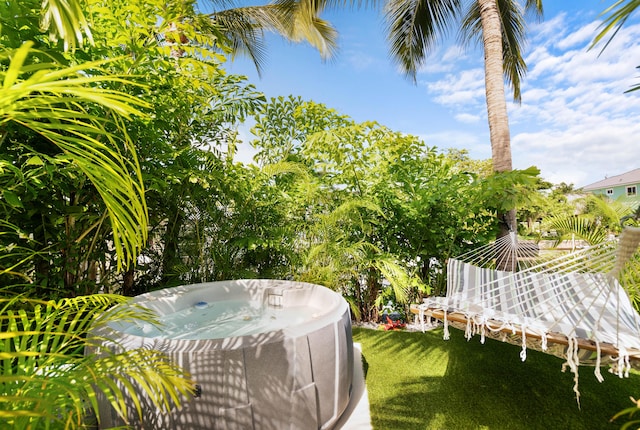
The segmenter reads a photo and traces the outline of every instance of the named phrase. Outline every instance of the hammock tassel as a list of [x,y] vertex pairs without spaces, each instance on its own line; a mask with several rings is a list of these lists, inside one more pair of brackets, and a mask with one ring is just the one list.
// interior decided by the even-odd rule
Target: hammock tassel
[[596,378],[598,382],[603,383],[604,379],[601,373],[601,351],[600,342],[596,342],[596,362],[594,372]]
[[[480,315],[474,315],[472,318],[473,327],[468,340],[473,336],[479,333],[481,338],[480,340],[481,344],[485,344],[486,330],[486,325],[487,323],[486,318]],[[469,317],[467,320],[469,325]]]
[[520,353],[520,357],[523,362],[526,361],[527,353],[526,334],[526,329],[523,325],[522,330],[522,349]]
[[578,370],[579,362],[578,347],[578,343],[577,339],[573,336],[567,337],[568,343],[566,354],[566,358],[567,360],[565,364],[563,364],[563,373],[566,369],[566,366],[568,366],[574,375],[574,383],[573,390],[576,394],[576,400],[578,404],[578,408],[580,408],[579,376]]
[[619,354],[616,363],[614,370],[618,377],[623,378],[623,377],[628,378],[629,376],[629,371],[631,367],[629,358],[629,354],[625,348],[619,347]]
[[419,319],[422,333],[425,333],[426,329],[425,324],[425,311],[424,313],[425,307],[426,306],[422,305],[420,306],[419,307]]
[[444,314],[444,319],[443,323],[444,327],[443,339],[445,340],[449,340],[450,338],[449,326],[448,322],[447,313],[445,309]]

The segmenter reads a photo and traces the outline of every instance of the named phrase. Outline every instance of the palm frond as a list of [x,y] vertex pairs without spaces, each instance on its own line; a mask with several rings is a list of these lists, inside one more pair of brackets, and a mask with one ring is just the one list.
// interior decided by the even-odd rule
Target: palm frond
[[619,280],[626,291],[635,309],[640,312],[640,252],[636,251],[625,265],[619,276]]
[[621,28],[633,13],[640,5],[640,0],[619,0],[603,11],[601,15],[606,17],[605,18],[600,27],[601,29],[589,47],[591,49],[600,42],[612,31],[613,32],[602,48],[601,52],[604,51]]
[[260,21],[269,21],[268,16],[263,9],[248,7],[244,8],[235,8],[217,12],[212,14],[212,18],[221,29],[229,41],[231,50],[233,56],[240,54],[247,55],[253,62],[260,77],[265,62],[267,50],[264,40],[264,27],[259,24]]
[[399,0],[386,2],[385,9],[386,32],[388,35],[392,57],[400,66],[405,74],[414,79],[420,66],[424,64],[426,57],[434,47],[436,40],[441,34],[445,34],[450,26],[454,23],[462,3],[458,0],[438,0],[434,1],[420,0],[405,1]]
[[106,323],[114,322],[147,320],[154,323],[153,316],[138,308],[116,305],[125,303],[129,299],[114,295],[93,295],[53,301],[28,299],[18,296],[0,299],[0,323],[3,329],[0,338],[0,384],[3,388],[0,397],[0,426],[18,429],[60,427],[72,429],[81,428],[88,407],[98,414],[98,397],[103,396],[123,418],[128,416],[131,406],[141,415],[141,401],[138,393],[144,393],[160,410],[165,411],[182,403],[182,397],[190,394],[192,385],[184,373],[159,352],[147,350],[117,351],[117,344],[112,341],[113,349],[103,348],[109,341]]
[[[26,246],[20,245],[21,241],[28,239],[28,234],[21,230],[17,225],[5,220],[0,220],[0,236],[4,236],[4,244],[0,244],[0,276],[5,275],[19,277],[29,282],[31,280],[28,275],[24,273],[23,266],[31,260],[35,254],[35,251]],[[9,236],[13,239],[9,240],[6,236]],[[0,170],[4,167],[0,165]]]
[[569,235],[574,235],[579,238],[584,240],[591,245],[602,243],[608,237],[608,230],[591,217],[583,216],[559,216],[550,219],[547,224],[549,229],[555,230],[560,234],[556,241],[556,245]]
[[[140,109],[149,106],[137,97],[109,88],[104,84],[139,85],[123,77],[110,75],[101,68],[112,60],[89,62],[77,66],[63,67],[55,63],[28,63],[27,59],[34,51],[30,41],[18,49],[2,53],[3,57],[12,59],[8,68],[0,73],[3,90],[0,94],[0,125],[11,122],[24,126],[45,137],[64,151],[92,182],[104,201],[111,223],[119,268],[132,262],[147,238],[147,211],[141,172],[133,143],[129,140],[122,119],[132,116],[143,116]],[[108,117],[99,116],[90,110],[93,105],[109,111]],[[118,134],[111,133],[109,129],[116,130]],[[123,143],[125,152],[120,148]]]
[[374,267],[379,270],[383,276],[390,284],[393,290],[394,296],[397,303],[406,304],[409,299],[409,292],[412,285],[412,278],[407,273],[405,268],[389,257],[380,256],[374,262]]
[[318,50],[323,58],[328,58],[332,56],[336,49],[337,32],[327,21],[320,19],[317,15],[322,9],[319,3],[306,0],[302,1],[282,0],[278,2],[263,6],[239,7],[215,12],[210,15],[215,24],[221,28],[224,34],[231,43],[232,52],[246,54],[251,58],[260,74],[266,57],[266,48],[264,42],[264,34],[268,31],[272,31],[294,42],[306,41]]
[[346,296],[344,296],[344,298],[347,302],[349,305],[353,317],[356,321],[360,321],[361,317],[362,317],[362,313],[354,297]]
[[525,5],[525,12],[532,15],[537,19],[542,19],[544,12],[542,0],[526,0]]
[[92,33],[83,11],[83,4],[81,0],[42,0],[42,13],[41,26],[45,31],[48,30],[50,39],[54,41],[62,38],[65,50],[73,49],[84,44],[85,36],[89,43],[93,43]]
[[614,229],[619,228],[619,225],[622,218],[633,213],[633,209],[621,200],[616,200],[612,201],[593,194],[588,194],[586,200],[586,204],[594,207],[595,214],[600,217]]
[[275,2],[276,8],[275,16],[276,18],[276,27],[279,33],[289,39],[295,42],[307,41],[312,46],[316,48],[320,53],[323,59],[331,58],[337,49],[337,32],[329,22],[318,17],[324,9],[324,3],[312,0],[278,0]]
[[347,219],[355,222],[362,228],[364,228],[364,218],[361,214],[360,210],[367,210],[375,213],[381,217],[385,216],[379,205],[366,198],[354,198],[345,201],[333,210],[322,217],[325,224],[332,226],[338,226]]

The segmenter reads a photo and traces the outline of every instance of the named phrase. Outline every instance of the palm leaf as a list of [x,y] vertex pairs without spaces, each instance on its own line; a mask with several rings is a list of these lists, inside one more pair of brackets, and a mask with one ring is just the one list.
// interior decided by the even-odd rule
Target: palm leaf
[[55,41],[59,38],[63,40],[65,50],[70,49],[74,49],[78,46],[83,46],[85,35],[89,42],[93,44],[92,34],[88,23],[83,12],[83,4],[81,0],[42,0],[42,13],[41,26],[45,31],[48,30],[50,39]]
[[6,275],[20,277],[29,282],[30,278],[19,269],[32,259],[35,253],[31,248],[19,245],[20,240],[29,236],[16,225],[4,220],[0,220],[0,236],[12,236],[12,240],[8,240],[4,242],[6,244],[0,244],[0,275]]
[[322,2],[285,0],[281,0],[275,3],[263,6],[238,7],[215,12],[209,15],[222,30],[224,34],[231,43],[232,52],[246,54],[251,58],[260,74],[266,57],[266,49],[264,41],[264,31],[273,31],[294,42],[306,41],[318,50],[324,58],[330,58],[335,52],[337,45],[337,31],[326,21],[321,19],[317,16],[322,10]]
[[[146,240],[147,234],[147,211],[141,172],[134,145],[128,138],[122,119],[133,115],[142,116],[140,109],[149,105],[134,96],[108,88],[105,84],[137,85],[129,79],[108,74],[101,68],[112,60],[89,62],[78,66],[62,67],[54,63],[26,64],[33,43],[28,42],[17,50],[3,53],[11,60],[8,70],[0,73],[3,89],[0,95],[0,125],[11,122],[24,126],[45,137],[63,150],[91,181],[103,199],[110,219],[119,268],[132,262]],[[90,110],[93,106],[98,106],[108,112],[107,117],[97,115]]]
[[636,251],[626,263],[619,275],[619,281],[627,293],[635,309],[640,312],[640,253],[636,248]]
[[407,75],[414,79],[419,68],[425,61],[426,57],[434,47],[438,37],[446,33],[449,28],[455,21],[462,3],[458,0],[441,0],[429,1],[425,0],[409,1],[395,0],[385,3],[385,13],[386,29],[391,47],[391,55]]
[[620,226],[621,220],[626,216],[632,214],[632,208],[621,200],[615,200],[613,201],[603,197],[591,194],[588,194],[586,200],[586,204],[594,206],[596,216],[602,219],[603,223],[608,225],[609,228],[613,231],[619,232],[621,227]]
[[337,46],[336,42],[337,36],[337,32],[328,21],[324,20],[319,17],[323,10],[324,6],[323,2],[307,0],[279,0],[275,2],[275,26],[282,35],[295,42],[307,41],[312,46],[316,48],[324,59],[328,59],[335,53]]
[[556,245],[569,235],[574,235],[579,238],[584,240],[591,245],[602,243],[608,237],[608,230],[591,217],[583,216],[559,216],[550,219],[547,224],[549,229],[555,230],[561,234],[556,240]]
[[413,283],[413,279],[407,274],[406,269],[391,258],[387,256],[380,256],[374,261],[374,265],[390,284],[393,290],[396,303],[406,304],[409,299],[409,293]]
[[66,428],[82,428],[87,406],[98,414],[98,397],[103,396],[124,419],[132,406],[140,416],[142,412],[140,393],[147,397],[163,412],[181,404],[182,398],[191,392],[192,384],[180,369],[159,352],[147,350],[117,351],[117,345],[111,341],[114,350],[100,347],[109,342],[107,324],[113,321],[124,322],[143,321],[156,322],[149,312],[135,307],[114,305],[125,303],[128,299],[114,295],[94,295],[56,301],[43,301],[17,297],[0,299],[0,323],[3,329],[0,339],[0,385],[4,388],[0,394],[0,426],[19,429],[59,426]]
[[602,12],[602,16],[607,16],[602,23],[600,32],[597,34],[589,48],[590,50],[597,44],[604,39],[607,34],[612,31],[613,32],[602,49],[603,52],[627,20],[640,5],[640,0],[618,0]]

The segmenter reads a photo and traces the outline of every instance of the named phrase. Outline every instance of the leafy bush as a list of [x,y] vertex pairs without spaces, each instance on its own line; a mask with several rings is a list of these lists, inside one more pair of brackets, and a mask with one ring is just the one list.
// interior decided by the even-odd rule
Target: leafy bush
[[111,321],[123,322],[142,318],[153,323],[153,317],[146,311],[116,305],[128,300],[121,296],[111,295],[92,295],[54,301],[43,301],[18,297],[0,300],[0,323],[3,327],[0,342],[0,427],[16,429],[60,428],[69,429],[84,428],[88,416],[98,417],[98,398],[102,395],[121,417],[127,417],[129,404],[133,404],[137,414],[141,415],[139,391],[148,397],[160,411],[167,411],[174,406],[179,406],[192,391],[193,385],[182,370],[157,351],[143,349],[115,352],[100,346],[108,340],[98,333]]

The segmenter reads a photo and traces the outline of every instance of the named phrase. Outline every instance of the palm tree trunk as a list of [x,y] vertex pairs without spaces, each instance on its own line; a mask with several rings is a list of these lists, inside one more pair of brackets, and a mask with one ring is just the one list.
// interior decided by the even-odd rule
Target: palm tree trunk
[[496,0],[477,0],[480,6],[485,60],[485,84],[488,118],[494,170],[499,172],[512,170],[512,165],[509,128],[504,84],[502,38],[500,18],[497,7]]
[[[512,171],[512,161],[510,143],[510,135],[505,93],[503,57],[503,46],[501,22],[496,0],[478,0],[480,11],[483,36],[485,76],[485,85],[488,119],[492,152],[493,169],[497,172]],[[508,235],[510,230],[516,230],[516,211],[514,209],[502,214],[498,214],[500,221],[500,230],[497,237]],[[506,262],[510,266],[510,262]]]

